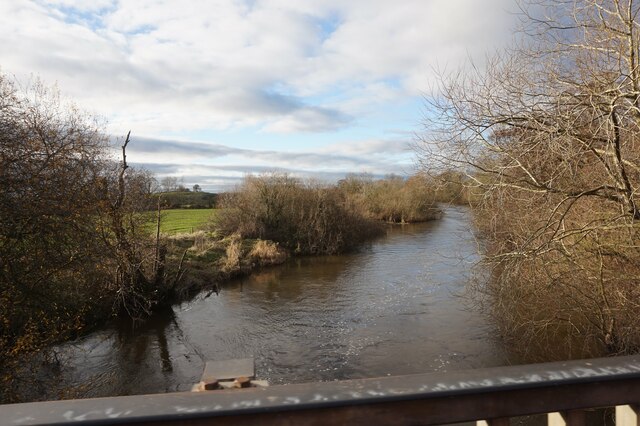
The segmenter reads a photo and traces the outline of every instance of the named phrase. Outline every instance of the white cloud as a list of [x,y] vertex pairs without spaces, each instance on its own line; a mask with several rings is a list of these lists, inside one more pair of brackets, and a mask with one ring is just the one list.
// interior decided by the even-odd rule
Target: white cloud
[[[509,15],[502,10],[513,3],[508,0],[407,0],[400,2],[381,0],[302,2],[292,0],[254,1],[248,2],[229,0],[102,0],[89,2],[77,0],[14,0],[0,3],[0,53],[5,71],[23,77],[35,71],[47,81],[57,81],[64,92],[110,118],[117,117],[113,127],[119,127],[123,116],[142,133],[154,134],[181,129],[225,128],[229,126],[263,124],[266,131],[329,131],[348,124],[346,116],[366,112],[372,105],[383,103],[397,95],[416,94],[428,87],[435,64],[456,66],[470,54],[482,52],[503,41]],[[343,95],[338,104],[330,102],[337,92]],[[278,85],[280,93],[264,95]],[[384,84],[387,79],[394,79],[395,85]],[[166,120],[169,114],[180,120]]]
[[[235,137],[236,146],[188,143],[184,139],[131,149],[138,162],[152,162],[158,170],[173,164],[173,170],[205,182],[226,182],[240,177],[245,171],[275,168],[303,175],[319,174],[333,179],[347,172],[400,173],[410,168],[407,140],[389,138],[388,130],[412,126],[410,120],[379,125],[382,120],[397,120],[436,80],[434,68],[454,69],[471,57],[481,60],[486,52],[506,42],[513,17],[505,11],[515,3],[511,0],[318,0],[13,0],[0,2],[0,70],[26,82],[33,74],[57,86],[83,108],[108,118],[110,133],[120,136],[130,129],[137,135],[166,139],[178,135],[209,135],[209,140],[225,140],[225,132],[245,132],[250,142],[243,146],[241,137]],[[281,136],[289,141],[261,151],[251,150],[266,134],[272,142]],[[310,133],[316,133],[312,148],[304,145]],[[233,170],[223,169],[221,157]]]
[[[128,154],[132,162],[145,163],[144,158],[154,158],[157,164],[172,164],[190,168],[193,163],[221,168],[231,163],[236,163],[232,168],[245,167],[248,162],[266,169],[277,168],[294,168],[308,174],[315,170],[321,170],[344,174],[354,170],[366,170],[381,174],[402,172],[396,161],[387,159],[389,153],[397,154],[406,148],[406,143],[399,141],[378,140],[364,141],[347,141],[313,152],[301,150],[283,152],[266,149],[261,150],[237,148],[222,144],[138,137],[133,137],[132,142],[128,149]],[[381,155],[370,155],[375,152]]]
[[74,9],[80,11],[89,12],[93,12],[110,7],[114,4],[112,0],[93,0],[89,1],[83,0],[42,0],[40,3],[44,5]]
[[265,126],[264,130],[272,132],[287,133],[324,131],[336,129],[342,127],[352,119],[349,116],[336,110],[332,110],[324,108],[305,107],[296,110],[292,113]]
[[221,144],[164,139],[133,137],[127,153],[129,161],[134,165],[146,168],[156,173],[159,177],[170,176],[181,176],[189,186],[198,183],[206,189],[215,191],[226,190],[240,182],[245,175],[250,173],[283,172],[302,178],[315,178],[334,183],[349,173],[369,173],[378,178],[392,173],[402,175],[413,173],[414,168],[411,160],[400,161],[392,156],[406,152],[407,143],[399,140],[344,141],[327,147],[319,151],[298,150],[283,152],[267,149],[243,149]]
[[401,154],[406,154],[410,152],[410,141],[408,137],[407,139],[378,139],[351,141],[344,141],[329,145],[318,151],[322,153],[339,153],[345,155],[349,155],[361,157],[381,156],[385,156]]

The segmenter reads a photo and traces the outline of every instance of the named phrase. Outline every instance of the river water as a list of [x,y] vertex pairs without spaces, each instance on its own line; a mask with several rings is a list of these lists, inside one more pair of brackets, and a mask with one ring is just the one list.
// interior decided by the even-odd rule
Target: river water
[[204,292],[188,302],[169,308],[140,327],[132,329],[130,325],[113,326],[57,348],[63,367],[57,372],[54,386],[46,386],[46,398],[67,397],[86,397],[184,391],[199,381],[205,361],[254,356],[257,376],[273,384],[397,375],[504,365],[506,357],[488,320],[473,308],[464,294],[472,264],[477,260],[476,245],[471,232],[468,211],[462,207],[447,208],[441,220],[421,224],[390,226],[386,236],[355,253],[339,256],[299,258],[225,285],[219,294]]

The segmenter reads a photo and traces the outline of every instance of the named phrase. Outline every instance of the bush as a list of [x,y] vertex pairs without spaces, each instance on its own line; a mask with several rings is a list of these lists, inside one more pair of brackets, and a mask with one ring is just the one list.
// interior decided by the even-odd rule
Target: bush
[[476,189],[473,194],[477,218],[485,237],[485,262],[491,269],[491,278],[483,290],[510,347],[528,357],[537,346],[543,358],[640,352],[639,290],[640,270],[640,198],[640,123],[638,111],[638,89],[640,82],[637,61],[639,5],[633,2],[553,1],[522,2],[522,32],[516,36],[518,42],[484,61],[482,67],[445,75],[428,103],[432,110],[425,114],[425,133],[416,147],[424,167],[440,170],[451,167],[465,174]]
[[474,213],[485,244],[485,263],[491,270],[490,279],[483,289],[489,297],[493,315],[510,349],[521,359],[528,361],[544,361],[638,352],[640,348],[640,302],[640,289],[637,284],[640,273],[640,253],[637,249],[638,232],[619,211],[615,204],[594,199],[583,198],[574,202],[572,210],[559,212],[549,218],[549,212],[561,201],[560,196],[536,195],[511,190],[487,192],[482,204],[477,205]]
[[242,244],[242,240],[237,234],[230,237],[230,241],[226,249],[226,256],[223,263],[222,268],[223,272],[227,273],[231,273],[236,271],[240,269],[241,264],[241,260],[243,256]]
[[276,265],[284,262],[287,257],[287,253],[277,245],[279,244],[270,241],[262,240],[257,240],[249,254],[250,258],[260,266]]
[[[0,381],[12,381],[21,356],[35,356],[50,344],[76,336],[109,317],[114,305],[119,306],[133,293],[150,302],[149,294],[156,295],[158,280],[148,279],[147,294],[141,294],[138,284],[145,278],[143,272],[160,270],[158,258],[161,251],[140,227],[144,221],[141,212],[148,209],[148,173],[122,167],[109,159],[109,138],[97,120],[84,114],[71,104],[62,103],[57,93],[37,83],[23,93],[0,74]],[[0,387],[0,401],[12,401],[17,385]]]
[[381,233],[383,229],[348,202],[343,192],[334,187],[329,187],[313,182],[304,182],[279,173],[260,176],[249,176],[235,193],[225,195],[220,202],[221,211],[216,222],[216,229],[224,235],[238,234],[244,238],[256,238],[274,241],[293,252],[303,254],[334,254],[355,248],[364,241]]
[[396,176],[390,176],[381,180],[373,180],[365,175],[357,176],[352,175],[339,182],[339,188],[354,207],[362,211],[364,215],[375,220],[380,220],[392,223],[404,223],[421,222],[436,219],[442,212],[437,208],[433,182],[423,175],[416,175],[406,179]]
[[154,194],[154,198],[160,198],[162,207],[168,209],[209,209],[215,207],[218,194],[203,192],[188,192],[184,191],[180,192],[177,191],[173,192],[165,192]]
[[[95,120],[86,116],[71,105],[64,105],[56,94],[38,82],[25,92],[19,92],[12,82],[0,74],[0,381],[12,377],[13,360],[23,354],[34,354],[51,343],[77,334],[106,310],[100,308],[106,293],[101,288],[108,278],[101,266],[102,245],[96,234],[95,208],[102,193],[97,190],[102,179],[107,139]],[[0,400],[12,400],[12,386],[6,385],[0,392]]]

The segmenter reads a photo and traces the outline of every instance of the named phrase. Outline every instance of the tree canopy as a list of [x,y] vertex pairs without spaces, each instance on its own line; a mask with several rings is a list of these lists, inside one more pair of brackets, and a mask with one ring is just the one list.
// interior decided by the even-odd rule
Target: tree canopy
[[14,368],[9,360],[22,353],[35,353],[54,341],[76,335],[84,329],[114,313],[142,314],[135,306],[148,310],[160,297],[157,276],[160,249],[158,241],[141,231],[140,224],[148,207],[151,176],[147,172],[128,168],[125,161],[118,163],[100,121],[61,99],[57,92],[37,82],[24,91],[5,76],[0,75],[0,380]]

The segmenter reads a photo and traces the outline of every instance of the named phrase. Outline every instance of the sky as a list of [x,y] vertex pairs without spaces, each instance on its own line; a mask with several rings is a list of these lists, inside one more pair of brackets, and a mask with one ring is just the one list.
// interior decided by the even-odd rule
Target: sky
[[116,139],[131,130],[128,161],[157,173],[158,177],[177,176],[188,186],[198,183],[204,190],[217,191],[232,189],[247,173],[286,172],[296,176],[335,181],[350,173],[367,173],[381,177],[391,173],[405,175],[415,172],[415,160],[411,145],[426,113],[424,97],[432,96],[440,75],[481,60],[509,42],[514,23],[513,0],[72,0],[0,0],[0,71],[27,85],[36,78],[56,87],[83,109],[107,120],[106,131]]

